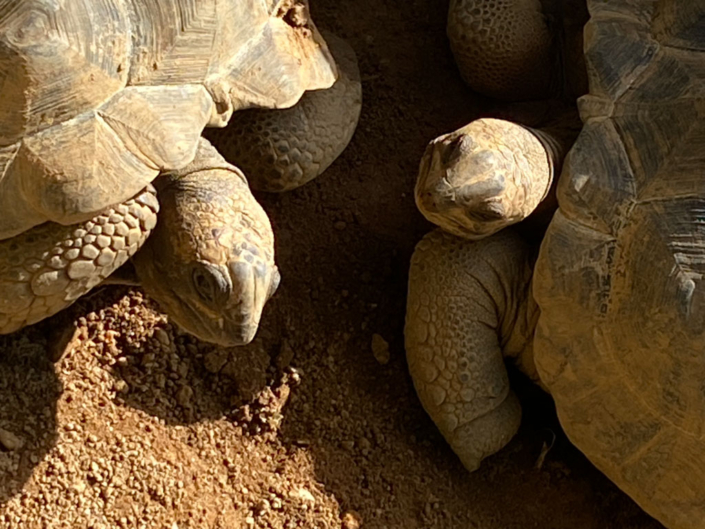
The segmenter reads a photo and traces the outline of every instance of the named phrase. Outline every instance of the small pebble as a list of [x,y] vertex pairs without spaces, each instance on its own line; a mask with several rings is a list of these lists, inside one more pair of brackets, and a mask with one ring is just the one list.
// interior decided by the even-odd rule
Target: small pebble
[[371,346],[373,354],[375,358],[380,364],[385,365],[389,362],[390,358],[390,354],[389,345],[387,341],[380,335],[375,333],[372,337],[372,341]]
[[296,496],[297,496],[304,501],[312,503],[315,503],[315,498],[311,492],[304,488],[301,488],[297,491]]
[[10,431],[0,428],[0,446],[9,451],[14,451],[19,449],[22,447],[23,443],[21,439]]
[[342,529],[360,529],[362,526],[362,520],[361,516],[357,513],[353,511],[348,511],[343,515],[341,519],[342,523],[341,525]]
[[270,502],[266,499],[261,499],[257,504],[255,508],[255,511],[258,517],[263,515],[270,510]]
[[79,480],[75,481],[72,486],[72,490],[78,494],[81,494],[86,490],[87,486],[85,482],[85,481],[79,479]]
[[361,437],[358,441],[357,443],[361,450],[365,451],[369,451],[372,447],[371,443],[367,438]]
[[220,350],[216,350],[207,354],[204,359],[205,369],[211,373],[216,373],[220,372],[227,362],[229,358],[229,355],[227,351]]
[[161,328],[157,328],[154,332],[155,336],[162,345],[168,347],[170,344],[170,339],[168,334],[165,330]]
[[193,396],[193,390],[189,385],[185,385],[177,392],[176,399],[179,404],[184,407],[191,407],[191,400]]

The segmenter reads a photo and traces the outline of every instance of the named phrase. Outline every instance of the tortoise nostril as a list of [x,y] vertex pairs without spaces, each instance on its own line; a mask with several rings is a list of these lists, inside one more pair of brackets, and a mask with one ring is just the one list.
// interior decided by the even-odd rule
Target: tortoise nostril
[[471,151],[476,144],[470,135],[462,134],[447,143],[442,143],[441,161],[443,165],[448,166],[453,164],[459,160],[463,156],[471,152]]

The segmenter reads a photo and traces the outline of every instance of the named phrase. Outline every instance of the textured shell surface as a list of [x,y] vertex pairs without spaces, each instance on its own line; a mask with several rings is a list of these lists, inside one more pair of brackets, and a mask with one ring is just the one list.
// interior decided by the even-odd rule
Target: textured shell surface
[[279,107],[294,104],[305,90],[330,86],[335,80],[335,66],[325,44],[309,19],[294,25],[288,17],[288,9],[301,8],[307,16],[307,3],[297,0],[127,0],[0,0],[0,231],[0,241],[47,221],[69,224],[83,221],[109,206],[128,199],[152,181],[160,171],[177,169],[192,161],[201,132],[208,125],[223,126],[234,110],[251,106]]
[[536,268],[534,290],[541,312],[535,344],[537,366],[542,379],[555,397],[559,417],[570,438],[603,472],[667,527],[703,528],[705,496],[705,414],[705,152],[705,3],[686,0],[589,0],[591,19],[585,30],[585,51],[591,92],[579,101],[584,127],[565,164],[559,187],[559,207],[544,241]]

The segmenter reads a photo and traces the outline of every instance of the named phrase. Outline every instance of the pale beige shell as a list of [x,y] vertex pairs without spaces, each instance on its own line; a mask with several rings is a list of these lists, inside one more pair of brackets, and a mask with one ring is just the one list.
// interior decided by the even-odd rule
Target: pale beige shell
[[10,0],[0,3],[0,215],[0,240],[9,238],[47,221],[69,224],[85,221],[108,207],[127,200],[146,186],[161,171],[181,168],[193,159],[204,126],[225,126],[233,111],[251,107],[283,108],[295,104],[305,90],[327,88],[336,80],[336,68],[328,49],[309,18],[306,0],[74,0]]

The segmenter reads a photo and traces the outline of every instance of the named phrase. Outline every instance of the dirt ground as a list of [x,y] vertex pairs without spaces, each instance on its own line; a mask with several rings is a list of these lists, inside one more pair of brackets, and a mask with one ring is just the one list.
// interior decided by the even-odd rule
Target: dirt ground
[[[406,367],[402,336],[408,262],[415,243],[431,228],[415,209],[412,192],[421,153],[429,140],[489,111],[489,102],[472,96],[459,79],[443,33],[447,2],[417,0],[311,0],[316,23],[348,39],[358,54],[363,80],[364,106],[357,134],[343,156],[317,181],[289,194],[260,197],[274,224],[283,286],[268,305],[257,342],[245,348],[217,349],[182,335],[137,291],[105,288],[67,311],[79,330],[55,364],[55,331],[74,327],[59,317],[0,340],[0,445],[12,450],[0,450],[0,529],[65,528],[304,528],[573,529],[656,529],[660,527],[593,467],[561,434],[550,399],[517,375],[516,385],[526,407],[520,435],[474,474],[466,473],[417,402]],[[537,466],[543,445],[552,443],[553,447]]]

